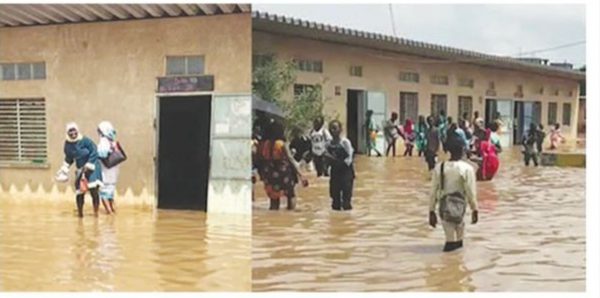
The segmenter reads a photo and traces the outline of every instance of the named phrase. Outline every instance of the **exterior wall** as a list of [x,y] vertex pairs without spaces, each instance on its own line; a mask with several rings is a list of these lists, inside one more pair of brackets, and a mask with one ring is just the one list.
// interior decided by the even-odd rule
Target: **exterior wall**
[[[388,101],[388,115],[393,111],[399,112],[400,103],[399,92],[417,92],[419,99],[418,115],[429,115],[431,94],[446,94],[448,99],[448,115],[456,119],[458,115],[458,96],[469,96],[473,97],[473,111],[479,111],[481,116],[485,116],[485,99],[489,81],[495,81],[496,99],[513,99],[518,85],[523,85],[524,97],[515,100],[530,101],[542,101],[542,123],[547,126],[548,102],[558,102],[557,120],[562,122],[562,103],[568,102],[572,104],[571,126],[562,129],[565,135],[573,139],[576,135],[579,86],[577,81],[541,75],[465,64],[452,63],[358,47],[269,33],[261,31],[253,31],[253,54],[275,54],[278,60],[287,60],[301,58],[323,61],[323,73],[297,72],[297,84],[323,84],[323,91],[326,101],[326,112],[333,114],[338,114],[341,121],[346,124],[346,89],[361,89],[371,91],[381,91],[385,93]],[[419,72],[420,83],[407,83],[399,80],[399,71]],[[430,83],[430,76],[434,74],[449,75],[449,85],[435,85]],[[457,83],[460,76],[474,79],[474,88],[459,87]],[[353,77],[348,74],[351,65],[362,65],[363,77]],[[560,89],[560,96],[548,95],[555,87]],[[538,90],[540,86],[544,86],[544,95],[536,94],[533,90]],[[293,90],[289,90],[285,99],[289,100],[293,99]],[[341,86],[341,95],[335,96],[335,86]]]
[[226,15],[124,21],[8,28],[0,28],[0,62],[23,62],[46,61],[46,79],[27,81],[0,81],[0,98],[15,98],[44,97],[46,104],[48,146],[48,163],[40,168],[7,166],[0,167],[0,198],[11,197],[41,199],[62,199],[73,200],[74,193],[71,184],[58,184],[53,181],[54,174],[62,164],[65,123],[76,120],[84,134],[97,141],[96,126],[101,120],[111,120],[118,132],[119,138],[128,154],[128,161],[122,165],[117,194],[118,205],[132,203],[155,206],[155,179],[156,131],[153,126],[157,106],[156,78],[166,74],[166,55],[204,55],[205,73],[215,77],[215,94],[250,94],[251,82],[249,75],[251,67],[251,14],[230,14]]

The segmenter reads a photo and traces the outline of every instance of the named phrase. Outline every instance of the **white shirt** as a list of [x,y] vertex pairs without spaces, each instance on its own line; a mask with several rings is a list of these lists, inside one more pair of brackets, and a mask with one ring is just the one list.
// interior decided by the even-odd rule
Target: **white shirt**
[[310,136],[312,147],[312,153],[317,156],[322,156],[325,152],[327,143],[332,140],[332,138],[328,130],[323,126],[318,130],[311,129]]
[[440,191],[441,175],[440,177],[442,163],[438,163],[434,169],[432,175],[432,190],[430,198],[429,210],[434,212],[438,200],[445,194],[456,192],[459,192],[463,194],[471,209],[472,210],[477,210],[476,185],[476,178],[475,169],[471,165],[464,161],[460,160],[461,161],[448,161],[444,162],[444,189]]

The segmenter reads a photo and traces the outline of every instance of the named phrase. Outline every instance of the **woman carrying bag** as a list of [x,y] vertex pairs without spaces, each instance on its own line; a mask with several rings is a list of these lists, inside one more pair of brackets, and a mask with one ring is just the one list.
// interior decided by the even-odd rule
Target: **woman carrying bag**
[[100,198],[107,214],[116,213],[115,208],[114,199],[119,172],[119,164],[126,160],[126,156],[125,153],[116,139],[116,131],[110,122],[104,121],[98,125],[98,133],[100,137],[98,145],[98,155],[102,162],[101,165],[103,181],[103,186],[100,187]]

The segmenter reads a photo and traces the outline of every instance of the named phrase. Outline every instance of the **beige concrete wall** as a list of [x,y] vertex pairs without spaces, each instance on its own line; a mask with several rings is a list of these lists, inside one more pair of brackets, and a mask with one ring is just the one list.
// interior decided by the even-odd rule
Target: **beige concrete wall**
[[118,136],[128,154],[129,160],[122,166],[117,199],[119,204],[136,203],[154,205],[155,180],[154,165],[156,130],[152,127],[156,111],[156,77],[166,75],[166,55],[205,55],[205,73],[215,76],[215,94],[238,93],[249,94],[251,89],[250,71],[251,67],[251,14],[232,14],[226,15],[109,22],[10,28],[0,28],[0,62],[16,62],[45,61],[47,79],[32,81],[0,81],[0,98],[44,97],[46,102],[48,146],[48,167],[39,169],[6,167],[0,168],[0,197],[11,197],[41,199],[73,199],[72,183],[57,185],[53,180],[54,174],[63,162],[64,125],[69,121],[76,121],[85,135],[97,141],[96,126],[101,120],[111,120],[118,131]]
[[[323,61],[323,73],[298,72],[297,83],[309,84],[324,83],[324,95],[327,100],[326,109],[329,113],[338,113],[342,122],[346,123],[346,89],[360,89],[385,92],[388,102],[388,114],[394,111],[399,112],[399,92],[418,92],[419,100],[419,114],[429,115],[431,94],[446,94],[448,99],[448,115],[456,119],[458,115],[458,96],[469,96],[473,97],[473,110],[479,111],[481,116],[485,115],[485,96],[489,81],[494,81],[498,98],[513,98],[519,84],[523,85],[524,97],[517,100],[542,101],[542,124],[547,125],[548,102],[558,102],[558,121],[562,120],[562,102],[572,102],[571,126],[562,129],[570,137],[575,136],[577,121],[579,85],[577,81],[568,80],[528,73],[463,64],[449,63],[443,61],[433,62],[428,59],[357,47],[255,31],[253,35],[253,54],[275,54],[278,59],[285,60],[296,58],[303,58]],[[412,71],[420,73],[420,83],[407,83],[399,80],[399,71]],[[449,75],[449,85],[445,86],[430,84],[430,77],[433,74]],[[474,88],[459,87],[457,83],[460,77],[468,77],[474,79]],[[363,77],[353,77],[349,75],[350,65],[361,65],[363,69]],[[335,96],[335,86],[341,86],[342,92],[340,96]],[[554,88],[559,88],[560,96],[549,95]],[[543,95],[535,94],[541,85],[545,88]],[[293,89],[286,94],[287,101],[293,97]]]

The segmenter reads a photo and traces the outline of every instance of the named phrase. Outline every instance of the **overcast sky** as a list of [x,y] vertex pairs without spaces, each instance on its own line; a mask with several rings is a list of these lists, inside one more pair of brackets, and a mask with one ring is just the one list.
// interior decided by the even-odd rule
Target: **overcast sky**
[[[498,55],[516,56],[523,53],[585,41],[586,34],[585,5],[579,4],[560,4],[532,5],[450,4],[393,4],[392,9],[395,22],[396,34],[401,37]],[[253,10],[273,13],[355,29],[393,35],[392,21],[388,4],[253,4]],[[585,43],[579,45],[525,55],[549,59],[553,62],[571,62],[577,67],[585,64]]]

